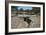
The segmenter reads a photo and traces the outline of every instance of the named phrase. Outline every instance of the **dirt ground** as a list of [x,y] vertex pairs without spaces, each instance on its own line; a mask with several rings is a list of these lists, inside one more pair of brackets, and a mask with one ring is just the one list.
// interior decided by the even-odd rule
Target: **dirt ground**
[[[26,21],[25,22],[23,17],[13,16],[12,14],[11,21],[11,28],[13,29],[20,28],[36,28],[40,27],[40,16],[32,15],[28,18],[31,20],[33,21],[29,24],[31,25],[29,25]],[[28,26],[29,26],[30,27],[28,27]]]

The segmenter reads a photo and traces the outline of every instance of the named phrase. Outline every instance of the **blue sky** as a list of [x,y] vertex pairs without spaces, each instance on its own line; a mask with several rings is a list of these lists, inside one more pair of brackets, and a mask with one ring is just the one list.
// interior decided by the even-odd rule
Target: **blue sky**
[[30,6],[18,6],[18,10],[20,10],[22,8],[24,10],[28,10],[26,9],[31,10],[32,10],[32,7]]

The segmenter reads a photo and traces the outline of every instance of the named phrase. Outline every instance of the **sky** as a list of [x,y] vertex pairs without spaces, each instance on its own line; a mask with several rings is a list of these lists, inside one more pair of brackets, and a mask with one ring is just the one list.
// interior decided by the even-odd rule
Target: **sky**
[[28,10],[26,9],[31,10],[32,10],[32,7],[30,6],[18,6],[18,10],[20,10],[22,8],[24,10]]

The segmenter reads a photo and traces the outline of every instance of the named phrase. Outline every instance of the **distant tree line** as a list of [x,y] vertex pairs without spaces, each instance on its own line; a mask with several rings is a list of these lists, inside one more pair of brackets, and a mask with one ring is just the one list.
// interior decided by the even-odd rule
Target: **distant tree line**
[[18,6],[12,6],[11,8],[12,14],[14,10],[15,13],[16,11],[19,12],[27,12],[27,14],[32,14],[32,15],[36,14],[40,15],[40,7],[32,7],[32,10],[26,9],[28,10],[23,10],[23,9],[22,7],[19,11],[18,8]]

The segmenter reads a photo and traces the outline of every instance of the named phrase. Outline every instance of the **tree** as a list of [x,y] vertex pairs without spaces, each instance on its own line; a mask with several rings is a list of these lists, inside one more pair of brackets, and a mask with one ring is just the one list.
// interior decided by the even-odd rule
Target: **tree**
[[20,8],[20,11],[23,11],[23,8]]
[[16,8],[16,11],[18,11],[18,6],[14,7]]

